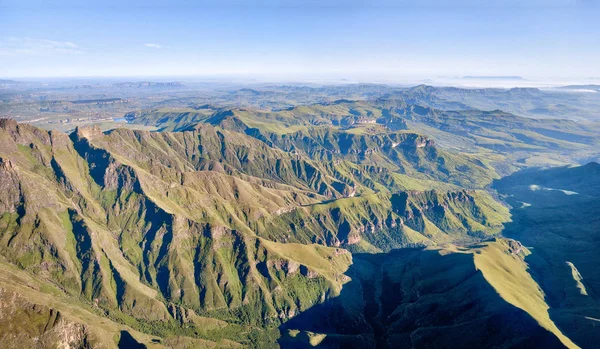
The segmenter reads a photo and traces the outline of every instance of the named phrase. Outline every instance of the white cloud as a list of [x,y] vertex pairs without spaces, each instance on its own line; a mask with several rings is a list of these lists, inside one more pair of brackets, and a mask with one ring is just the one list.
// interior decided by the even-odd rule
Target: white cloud
[[0,40],[0,56],[19,56],[23,55],[34,56],[45,56],[71,54],[78,54],[83,53],[76,44],[66,41],[58,41],[25,37],[20,38],[16,37],[10,37]]
[[160,49],[164,47],[163,46],[159,44],[153,43],[147,43],[143,45],[150,48]]

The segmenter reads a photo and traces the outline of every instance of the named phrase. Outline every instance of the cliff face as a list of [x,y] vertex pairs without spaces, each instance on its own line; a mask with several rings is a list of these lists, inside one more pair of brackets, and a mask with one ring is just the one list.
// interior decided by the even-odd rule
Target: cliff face
[[65,348],[94,348],[97,343],[85,325],[73,322],[65,318],[61,312],[50,308],[32,303],[20,295],[0,287],[0,338],[4,348],[28,348],[39,347],[48,348],[52,347]]
[[0,191],[4,194],[0,196],[0,212],[15,213],[22,203],[22,196],[19,184],[19,180],[16,166],[8,159],[0,158]]

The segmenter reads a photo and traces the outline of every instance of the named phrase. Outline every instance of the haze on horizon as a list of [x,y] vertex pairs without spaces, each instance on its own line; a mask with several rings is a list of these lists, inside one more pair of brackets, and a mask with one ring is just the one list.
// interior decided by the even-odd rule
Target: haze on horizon
[[555,0],[506,1],[499,5],[479,0],[441,1],[437,0],[419,1],[283,1],[265,0],[246,2],[233,0],[219,1],[133,1],[126,5],[116,1],[30,1],[0,0],[0,78],[69,77],[203,76],[208,77],[237,76],[267,80],[296,80],[355,79],[363,81],[391,81],[441,77],[482,76],[522,76],[536,80],[573,80],[600,77],[600,29],[597,24],[600,8],[597,1]]

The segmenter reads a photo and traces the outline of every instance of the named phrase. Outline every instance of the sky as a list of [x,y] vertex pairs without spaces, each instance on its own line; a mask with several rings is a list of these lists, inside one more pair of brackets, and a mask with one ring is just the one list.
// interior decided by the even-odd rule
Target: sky
[[60,1],[0,0],[0,78],[57,77],[194,76],[243,76],[275,80],[324,78],[359,79],[364,81],[397,80],[409,77],[470,76],[523,76],[529,78],[579,78],[600,77],[600,0],[506,0],[502,1],[474,0],[442,1],[438,0],[398,1],[283,0],[139,1]]

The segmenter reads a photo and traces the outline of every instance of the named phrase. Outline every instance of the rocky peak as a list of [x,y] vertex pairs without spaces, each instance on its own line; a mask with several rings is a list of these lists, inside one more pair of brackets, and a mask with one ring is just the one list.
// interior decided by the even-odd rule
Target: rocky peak
[[0,157],[0,170],[3,171],[9,172],[13,172],[17,170],[17,167],[13,162],[8,159]]
[[0,128],[2,128],[6,130],[16,130],[18,124],[16,120],[12,119],[4,118],[0,118]]
[[417,148],[430,147],[434,146],[435,145],[435,141],[431,139],[429,139],[425,137],[418,137],[415,141],[415,145]]
[[77,139],[87,139],[96,137],[104,135],[102,131],[98,125],[93,125],[95,126],[89,127],[90,126],[77,127],[73,133],[74,133]]

